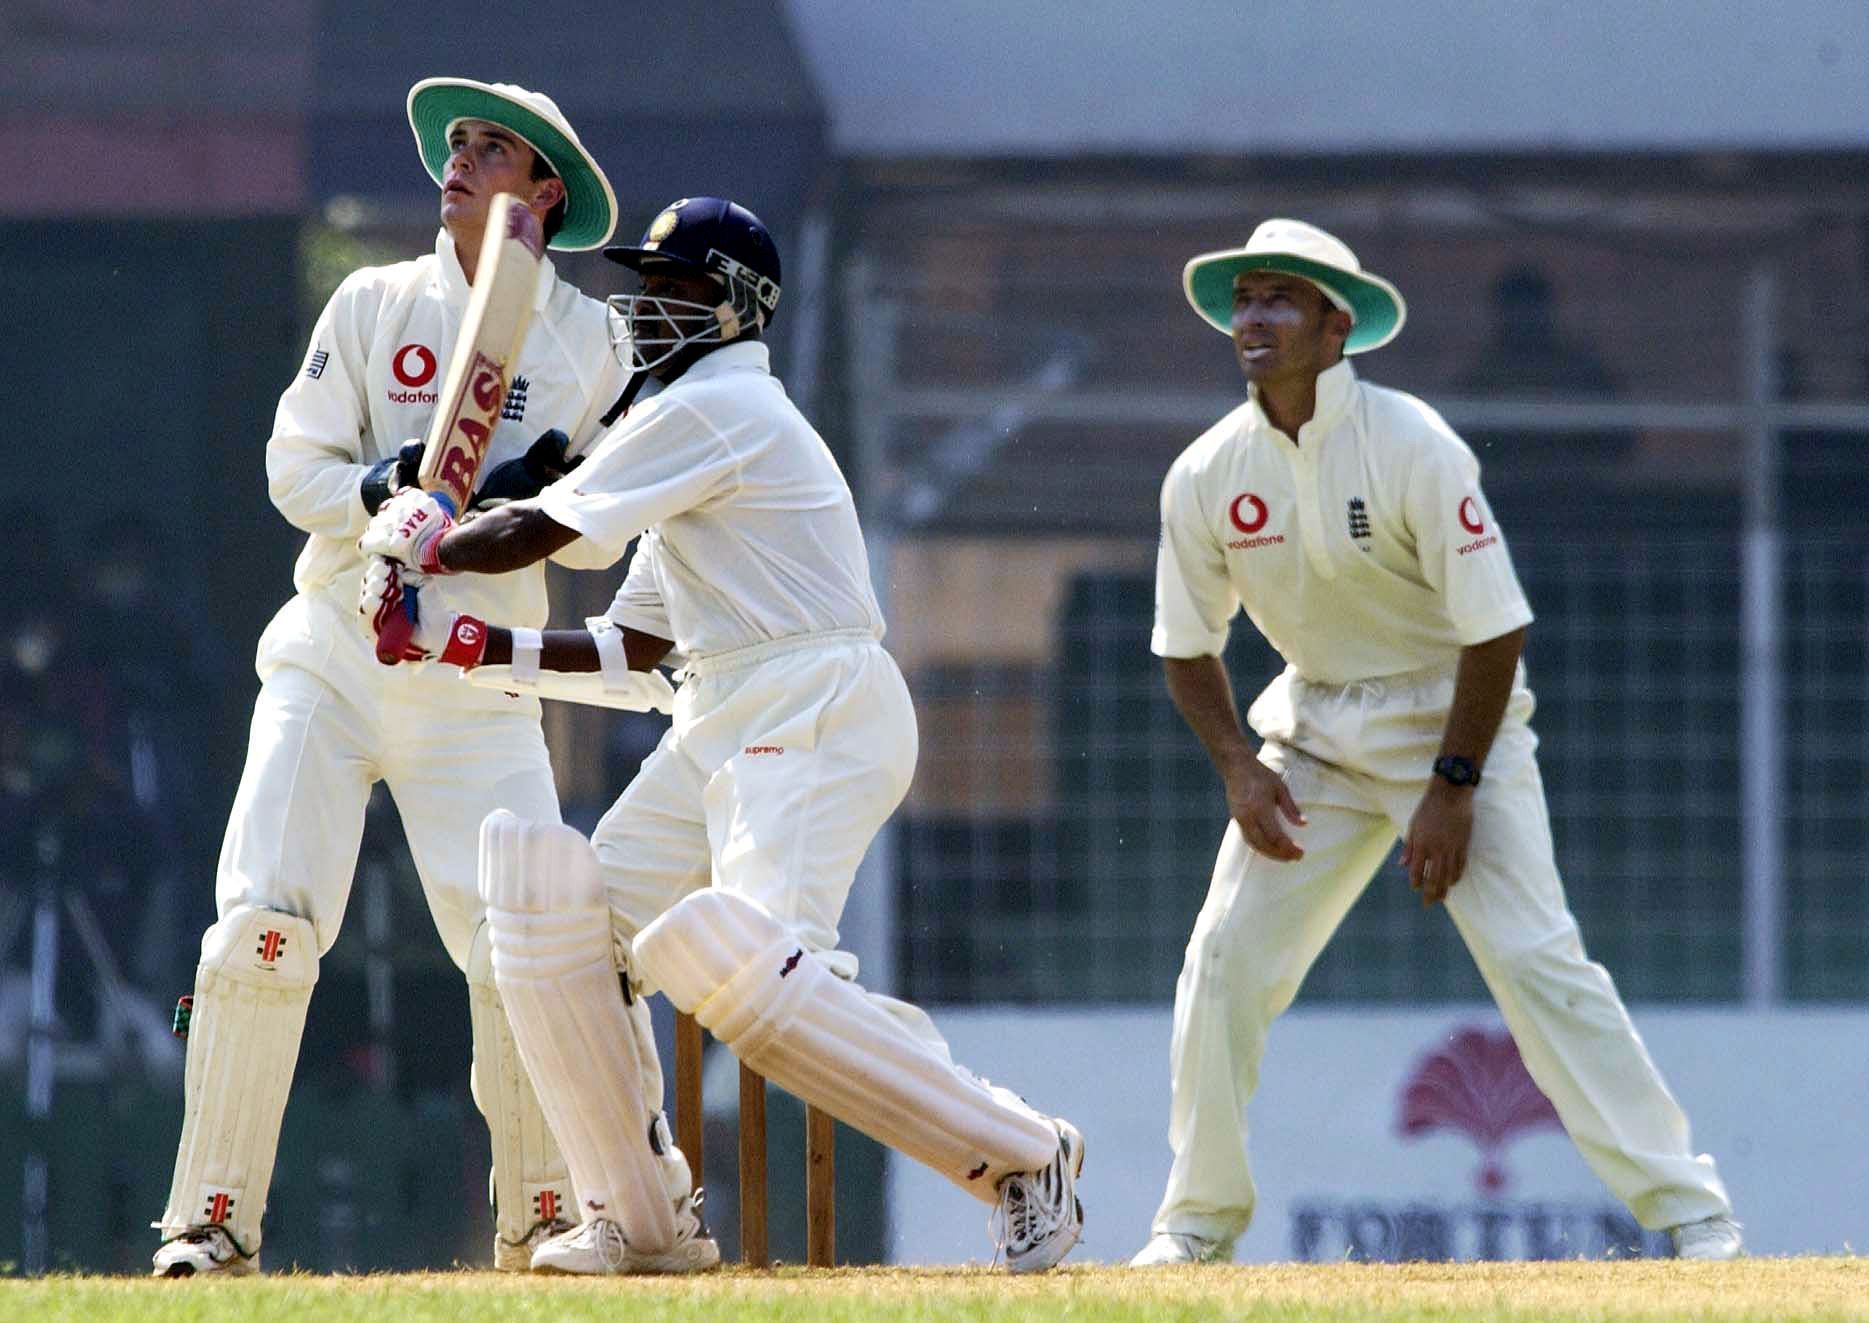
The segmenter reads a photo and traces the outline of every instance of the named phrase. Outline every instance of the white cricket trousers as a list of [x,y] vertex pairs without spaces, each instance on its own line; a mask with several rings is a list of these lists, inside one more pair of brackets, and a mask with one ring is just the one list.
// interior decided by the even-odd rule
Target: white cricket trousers
[[[858,977],[857,958],[837,949],[839,921],[863,854],[910,787],[919,748],[914,707],[895,661],[865,629],[786,638],[692,661],[678,692],[672,727],[592,835],[604,873],[616,939],[626,952],[638,933],[687,894],[710,885],[735,891],[757,901],[844,979]],[[925,1011],[867,989],[864,994],[937,1052],[948,1055],[947,1043]]]
[[[1271,861],[1248,848],[1236,823],[1228,826],[1177,985],[1171,1052],[1173,1166],[1153,1231],[1192,1234],[1230,1245],[1248,1227],[1257,1198],[1248,1158],[1246,1116],[1271,1022],[1290,1005],[1311,965],[1410,821],[1422,796],[1453,694],[1453,672],[1442,670],[1342,686],[1311,685],[1287,670],[1254,701],[1248,722],[1265,741],[1260,757],[1282,775],[1309,824],[1287,828],[1306,853],[1298,862]],[[1467,869],[1444,903],[1494,997],[1532,1078],[1551,1100],[1586,1162],[1644,1226],[1653,1230],[1732,1211],[1711,1157],[1691,1152],[1687,1120],[1661,1079],[1603,967],[1588,959],[1559,878],[1529,718],[1534,702],[1521,673],[1477,790]]]
[[543,824],[561,821],[556,790],[534,700],[515,700],[513,712],[479,711],[436,701],[434,678],[411,674],[410,667],[380,667],[381,675],[362,674],[341,686],[290,664],[271,669],[256,700],[247,759],[224,839],[215,888],[219,914],[243,904],[281,910],[312,922],[322,956],[337,939],[352,884],[371,788],[379,778],[388,782],[437,929],[455,966],[465,969],[475,928],[484,912],[477,890],[478,823],[498,807]]
[[594,832],[593,844],[605,874],[617,937],[624,944],[688,893],[710,884],[739,892],[756,901],[846,977],[854,973],[854,958],[836,951],[839,921],[862,855],[907,791],[919,744],[913,707],[895,662],[865,629],[786,638],[691,662],[677,696],[672,727]]

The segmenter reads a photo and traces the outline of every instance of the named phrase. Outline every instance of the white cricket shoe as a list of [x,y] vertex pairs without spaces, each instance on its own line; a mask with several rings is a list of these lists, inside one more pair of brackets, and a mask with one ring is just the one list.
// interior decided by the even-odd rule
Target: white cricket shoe
[[494,1238],[493,1265],[496,1271],[511,1273],[522,1273],[530,1271],[533,1252],[548,1239],[574,1229],[574,1224],[562,1217],[536,1223],[520,1242],[509,1242],[496,1233]]
[[1160,1232],[1155,1234],[1129,1262],[1131,1267],[1149,1267],[1184,1264],[1223,1262],[1230,1260],[1231,1247],[1218,1241],[1187,1233]]
[[680,1274],[706,1271],[719,1266],[720,1255],[717,1243],[708,1237],[697,1211],[699,1200],[698,1194],[683,1201],[676,1211],[676,1239],[666,1249],[654,1252],[636,1250],[629,1246],[620,1225],[608,1219],[593,1219],[543,1241],[531,1254],[531,1271],[580,1275],[625,1275]]
[[1058,1264],[1079,1241],[1085,1214],[1075,1194],[1075,1182],[1084,1162],[1084,1140],[1076,1128],[1062,1119],[1052,1119],[1059,1136],[1058,1153],[1042,1170],[1013,1173],[1002,1178],[998,1187],[1000,1201],[989,1222],[989,1231],[1004,1254],[1007,1268],[1014,1273],[1042,1272]]
[[1744,1254],[1741,1225],[1728,1215],[1715,1215],[1710,1217],[1672,1227],[1669,1232],[1678,1258],[1723,1261],[1737,1259]]
[[258,1251],[249,1254],[242,1250],[222,1225],[211,1224],[194,1227],[164,1242],[154,1254],[152,1276],[159,1278],[184,1278],[212,1274],[232,1277],[258,1274],[261,1268]]

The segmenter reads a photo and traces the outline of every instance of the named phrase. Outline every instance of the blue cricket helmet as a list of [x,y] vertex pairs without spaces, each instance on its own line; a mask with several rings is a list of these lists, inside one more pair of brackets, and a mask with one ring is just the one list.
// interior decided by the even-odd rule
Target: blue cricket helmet
[[648,226],[638,246],[618,245],[603,248],[604,256],[639,273],[662,262],[681,264],[714,277],[723,284],[734,312],[762,329],[770,324],[780,297],[781,266],[778,251],[765,225],[750,210],[726,199],[711,196],[680,199],[662,210]]

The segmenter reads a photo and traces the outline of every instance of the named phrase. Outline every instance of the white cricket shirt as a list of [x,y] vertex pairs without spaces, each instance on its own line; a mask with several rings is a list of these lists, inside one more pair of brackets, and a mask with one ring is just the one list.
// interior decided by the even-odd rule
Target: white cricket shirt
[[770,372],[768,347],[757,341],[714,349],[659,394],[633,407],[579,468],[542,493],[536,502],[554,520],[580,533],[615,563],[639,533],[644,537],[608,615],[619,623],[674,641],[676,651],[691,659],[803,634],[862,628],[880,640],[885,627],[870,581],[867,555],[849,487],[828,448]]
[[[428,431],[471,291],[447,230],[440,230],[433,253],[408,262],[359,269],[342,281],[319,318],[301,371],[280,399],[265,461],[272,502],[290,522],[310,535],[293,571],[297,591],[352,622],[363,561],[356,544],[368,521],[358,488],[365,469]],[[600,431],[600,416],[620,391],[621,367],[610,347],[604,306],[557,277],[549,259],[541,263],[530,326],[483,469],[521,455],[546,429],[561,428],[577,453]],[[350,673],[367,657],[369,674],[377,671],[366,629],[345,629],[339,638],[290,603],[261,644],[261,671],[286,660],[335,680],[334,647]],[[449,578],[445,587],[448,607],[503,624],[540,627],[548,613],[542,565],[509,574]]]
[[1461,648],[1506,634],[1533,619],[1503,538],[1480,488],[1476,457],[1431,407],[1408,394],[1360,382],[1346,360],[1318,376],[1316,411],[1294,442],[1269,424],[1254,393],[1178,456],[1163,482],[1152,652],[1171,659],[1221,654],[1233,615],[1240,607],[1300,677],[1322,684],[1342,684],[1453,664]]

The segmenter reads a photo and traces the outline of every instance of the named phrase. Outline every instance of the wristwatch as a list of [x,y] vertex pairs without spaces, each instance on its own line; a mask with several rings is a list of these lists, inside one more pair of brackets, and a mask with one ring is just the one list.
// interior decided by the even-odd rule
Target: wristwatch
[[1481,772],[1471,759],[1456,755],[1443,755],[1432,763],[1432,772],[1455,787],[1476,787],[1481,779]]

